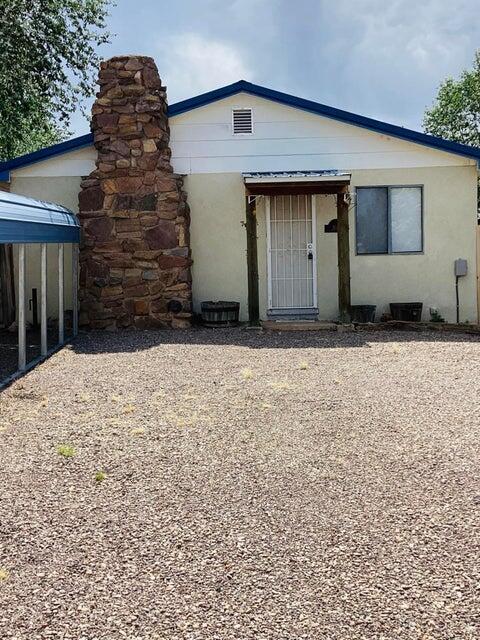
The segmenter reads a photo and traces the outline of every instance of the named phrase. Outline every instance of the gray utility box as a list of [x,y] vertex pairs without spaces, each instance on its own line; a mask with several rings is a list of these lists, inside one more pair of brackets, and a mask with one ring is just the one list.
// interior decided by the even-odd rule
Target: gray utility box
[[456,277],[460,277],[468,275],[467,274],[467,261],[468,260],[459,258],[455,260],[454,265],[454,272]]

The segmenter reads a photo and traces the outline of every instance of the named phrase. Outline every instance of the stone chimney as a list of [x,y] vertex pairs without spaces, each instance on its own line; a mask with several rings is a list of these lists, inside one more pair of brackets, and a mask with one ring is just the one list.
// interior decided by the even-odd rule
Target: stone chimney
[[191,314],[191,285],[189,235],[189,212],[181,176],[175,175],[170,162],[169,133],[166,94],[153,59],[141,56],[120,56],[102,63],[99,78],[100,89],[92,110],[92,128],[97,155],[96,168],[81,184],[79,199],[79,215],[84,232],[80,258],[80,323],[91,328],[146,327],[184,327],[189,325]]

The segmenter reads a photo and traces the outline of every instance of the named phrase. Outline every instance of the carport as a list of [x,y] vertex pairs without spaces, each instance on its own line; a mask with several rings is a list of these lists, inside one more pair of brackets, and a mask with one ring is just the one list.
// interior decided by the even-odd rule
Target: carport
[[[66,341],[65,326],[65,298],[66,282],[70,278],[71,290],[70,298],[71,308],[71,336],[78,334],[78,248],[80,237],[80,225],[75,215],[68,209],[57,204],[35,200],[16,194],[0,192],[0,317],[4,330],[17,324],[18,332],[18,368],[10,377],[15,377],[45,358]],[[31,281],[36,283],[39,277],[39,308],[40,354],[30,360],[27,356],[27,327],[32,325],[26,314],[37,316],[37,288],[31,289],[27,286]],[[54,340],[47,340],[47,319],[51,328],[58,330]],[[47,256],[48,254],[50,279],[55,280],[55,290],[47,286]],[[55,310],[48,315],[47,310],[49,306]],[[66,250],[71,258],[66,262]],[[48,295],[56,297],[54,301],[48,299]]]

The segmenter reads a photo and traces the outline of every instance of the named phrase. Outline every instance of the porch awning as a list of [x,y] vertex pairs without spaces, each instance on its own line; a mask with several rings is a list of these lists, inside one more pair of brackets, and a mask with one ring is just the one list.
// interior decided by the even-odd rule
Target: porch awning
[[0,243],[78,243],[80,239],[80,225],[78,219],[69,209],[56,204],[32,199],[19,195],[6,192],[0,192]]
[[242,173],[248,195],[285,195],[308,194],[335,194],[345,192],[350,182],[351,174],[343,171],[335,170],[324,170],[320,171],[267,172],[258,172]]

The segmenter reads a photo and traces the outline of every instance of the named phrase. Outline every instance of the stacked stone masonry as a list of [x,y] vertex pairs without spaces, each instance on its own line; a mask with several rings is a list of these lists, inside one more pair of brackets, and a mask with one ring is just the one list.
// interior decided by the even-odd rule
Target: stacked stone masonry
[[181,176],[174,174],[170,161],[169,134],[166,94],[153,59],[139,56],[114,57],[102,63],[99,78],[100,89],[92,111],[92,128],[97,155],[96,170],[82,181],[79,199],[79,214],[83,229],[83,239],[80,257],[80,324],[91,328],[148,327],[184,327],[189,325],[191,316],[191,260],[189,242],[189,210]]

